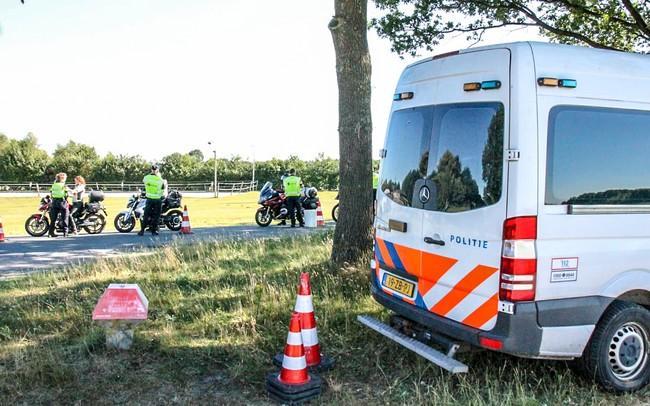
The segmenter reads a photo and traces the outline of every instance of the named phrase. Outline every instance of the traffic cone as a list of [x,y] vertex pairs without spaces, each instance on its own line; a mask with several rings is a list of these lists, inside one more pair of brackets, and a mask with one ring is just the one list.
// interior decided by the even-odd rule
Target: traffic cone
[[0,219],[0,242],[5,242],[5,237],[3,227],[2,221]]
[[183,219],[181,227],[180,234],[193,234],[190,223],[188,211],[186,204],[184,207],[183,215]]
[[284,351],[284,355],[280,372],[274,372],[267,375],[266,385],[269,396],[274,399],[282,403],[295,404],[301,403],[314,398],[320,395],[322,390],[322,382],[321,377],[308,373],[301,333],[301,315],[293,311],[289,326],[289,331]]
[[318,200],[317,203],[317,215],[316,213],[317,219],[317,227],[323,227],[325,226],[325,222],[323,213],[322,208],[320,202],[320,200]]
[[[305,356],[308,367],[320,371],[327,371],[333,368],[335,363],[334,359],[323,354],[319,343],[315,316],[313,306],[309,273],[303,272],[300,276],[300,282],[298,288],[298,293],[294,311],[300,315],[301,321],[301,333],[305,351]],[[277,354],[274,358],[274,363],[278,366],[282,364],[283,360],[283,354]]]

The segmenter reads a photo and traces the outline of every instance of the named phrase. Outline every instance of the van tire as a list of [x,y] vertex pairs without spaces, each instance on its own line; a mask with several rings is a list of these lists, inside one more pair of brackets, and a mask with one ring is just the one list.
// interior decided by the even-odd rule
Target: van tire
[[[593,380],[605,390],[616,393],[633,392],[644,388],[650,381],[650,310],[634,303],[616,300],[609,307],[597,325],[589,342],[586,347],[582,357],[578,359],[575,365],[585,376]],[[626,362],[630,362],[632,366],[636,364],[635,360],[639,361],[638,368],[632,368],[630,372],[620,367]],[[632,347],[631,352],[621,355],[623,346]]]

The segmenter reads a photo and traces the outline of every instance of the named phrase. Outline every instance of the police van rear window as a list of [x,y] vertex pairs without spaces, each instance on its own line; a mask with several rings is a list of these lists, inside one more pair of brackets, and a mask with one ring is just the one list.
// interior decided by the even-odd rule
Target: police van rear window
[[426,106],[397,111],[392,114],[386,142],[386,155],[381,164],[380,185],[380,190],[400,205],[411,206],[415,182],[425,176],[427,171],[429,142],[432,133],[434,106]]
[[495,203],[501,199],[503,168],[504,111],[502,103],[464,103],[421,107],[393,112],[386,142],[386,156],[382,162],[380,190],[398,204],[412,206],[417,197],[414,193],[415,183],[421,179],[428,179],[434,188],[435,204],[426,206],[431,210],[446,212],[459,212],[481,208]]
[[547,169],[545,203],[551,205],[567,204],[590,205],[650,204],[650,165],[647,160],[650,155],[650,112],[645,111],[578,106],[556,106],[550,111],[547,156]]

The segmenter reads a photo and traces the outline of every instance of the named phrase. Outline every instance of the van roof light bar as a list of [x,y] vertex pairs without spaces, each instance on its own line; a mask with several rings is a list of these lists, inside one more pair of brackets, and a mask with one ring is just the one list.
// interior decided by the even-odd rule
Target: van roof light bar
[[573,79],[559,79],[558,84],[559,87],[570,88],[576,88],[577,86],[577,81]]
[[577,80],[573,79],[561,79],[546,77],[541,77],[536,80],[539,86],[557,87],[572,88],[577,88]]
[[394,94],[393,99],[393,101],[409,100],[414,98],[414,93],[412,92],[401,92],[403,93],[398,93]]
[[541,77],[537,80],[538,85],[540,86],[557,87],[559,83],[559,81],[557,78]]
[[481,84],[481,89],[485,90],[489,90],[498,89],[501,87],[501,82],[498,80],[492,80],[488,81],[483,81]]
[[463,86],[463,90],[466,91],[477,91],[481,89],[482,84],[479,82],[472,82],[470,83],[465,83]]

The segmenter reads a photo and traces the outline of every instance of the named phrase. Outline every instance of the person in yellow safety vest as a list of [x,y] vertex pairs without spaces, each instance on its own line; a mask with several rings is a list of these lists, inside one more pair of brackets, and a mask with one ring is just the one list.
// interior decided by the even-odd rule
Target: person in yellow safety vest
[[378,188],[379,180],[379,175],[377,172],[373,172],[373,197],[376,201],[376,193]]
[[67,173],[58,173],[55,178],[55,181],[52,186],[50,192],[52,200],[49,213],[50,218],[50,222],[48,236],[51,237],[56,237],[55,233],[57,220],[59,213],[62,217],[61,221],[62,221],[64,237],[66,237],[68,232],[69,210],[67,198],[68,198],[68,189],[65,184],[67,177]]
[[165,183],[160,174],[158,165],[154,164],[151,168],[151,173],[147,175],[142,179],[145,186],[146,200],[145,208],[142,220],[141,221],[141,229],[138,235],[142,237],[148,226],[153,235],[158,235],[158,229],[162,206],[162,201],[164,186]]
[[295,228],[296,216],[297,215],[300,227],[304,227],[304,222],[300,205],[300,197],[302,186],[301,178],[295,175],[295,169],[289,169],[289,176],[283,178],[283,183],[284,191],[286,198],[288,208],[288,212],[291,222],[291,227]]

